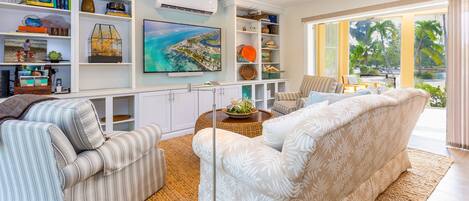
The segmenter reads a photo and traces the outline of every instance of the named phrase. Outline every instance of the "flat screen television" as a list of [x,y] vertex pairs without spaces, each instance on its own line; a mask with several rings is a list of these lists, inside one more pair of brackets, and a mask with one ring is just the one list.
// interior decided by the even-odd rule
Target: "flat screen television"
[[186,72],[206,72],[221,71],[222,67],[221,36],[221,29],[217,28],[184,24],[150,20],[144,20],[144,73],[151,73]]

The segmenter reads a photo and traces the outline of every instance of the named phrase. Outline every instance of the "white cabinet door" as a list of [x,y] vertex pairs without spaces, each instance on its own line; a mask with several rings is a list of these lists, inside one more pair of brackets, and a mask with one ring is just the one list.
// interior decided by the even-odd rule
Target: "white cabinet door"
[[236,99],[241,99],[242,97],[241,86],[237,85],[235,86],[227,86],[222,88],[221,93],[221,97],[219,102],[220,106],[219,108],[223,108],[231,104],[231,100]]
[[[213,92],[210,90],[212,89],[206,88],[208,89],[200,90],[198,92],[198,111],[199,115],[212,110],[213,100]],[[220,94],[220,90],[217,90],[216,96],[217,104],[217,108],[220,108],[219,104]],[[211,91],[206,91],[209,90]]]
[[188,92],[187,90],[172,90],[171,119],[171,125],[172,131],[176,131],[190,128],[194,128],[196,118],[198,117],[197,93],[196,91],[192,92]]
[[164,92],[159,92],[143,93],[139,94],[138,99],[138,126],[142,127],[146,125],[154,123],[159,125],[164,133],[171,132],[171,121],[170,123],[171,116],[171,112],[170,91],[162,91]]

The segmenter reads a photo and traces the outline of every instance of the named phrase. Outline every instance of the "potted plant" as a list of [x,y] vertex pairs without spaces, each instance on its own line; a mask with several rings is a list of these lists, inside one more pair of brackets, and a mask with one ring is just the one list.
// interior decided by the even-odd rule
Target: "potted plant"
[[257,113],[258,111],[250,100],[244,99],[240,99],[242,100],[232,100],[230,105],[226,107],[228,108],[223,109],[223,112],[232,118],[248,118],[253,114]]

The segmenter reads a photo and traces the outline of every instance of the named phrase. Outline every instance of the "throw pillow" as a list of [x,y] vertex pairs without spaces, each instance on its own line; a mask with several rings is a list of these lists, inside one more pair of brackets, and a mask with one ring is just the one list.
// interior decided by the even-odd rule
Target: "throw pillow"
[[320,102],[327,101],[331,104],[342,100],[348,98],[356,96],[372,94],[371,90],[365,89],[364,90],[360,90],[352,94],[345,94],[329,93],[325,93],[321,92],[311,91],[308,98],[305,103],[305,107],[315,104]]
[[285,137],[295,129],[299,124],[305,120],[312,114],[316,111],[327,106],[329,104],[328,101],[322,101],[324,102],[317,103],[280,117],[265,121],[263,124],[263,129],[262,134],[264,137],[264,143],[269,146],[278,150],[281,151]]

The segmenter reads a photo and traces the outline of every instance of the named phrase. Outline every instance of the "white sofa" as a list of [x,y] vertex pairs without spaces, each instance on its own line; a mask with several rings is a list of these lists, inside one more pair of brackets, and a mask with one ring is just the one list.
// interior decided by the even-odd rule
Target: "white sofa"
[[[410,164],[406,150],[409,138],[415,125],[429,98],[427,93],[414,89],[401,89],[387,92],[383,95],[368,95],[349,98],[327,106],[313,114],[292,132],[287,134],[281,152],[264,144],[261,138],[248,138],[228,131],[217,130],[217,200],[222,201],[242,200],[248,201],[295,200],[316,201],[353,200],[372,201],[405,171],[409,168]],[[212,174],[211,163],[212,159],[211,155],[212,145],[210,128],[197,133],[193,141],[194,152],[201,158],[201,178],[199,188],[199,201],[211,201],[211,178]]]

